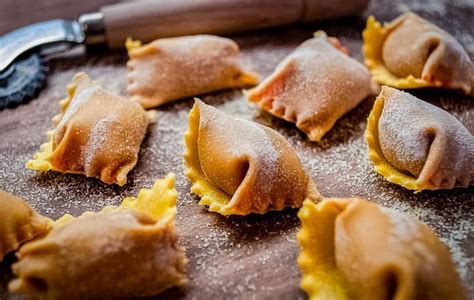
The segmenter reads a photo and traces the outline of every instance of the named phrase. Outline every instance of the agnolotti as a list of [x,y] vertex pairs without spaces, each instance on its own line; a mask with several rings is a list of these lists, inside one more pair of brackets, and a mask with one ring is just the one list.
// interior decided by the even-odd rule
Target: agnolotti
[[370,95],[378,93],[378,86],[372,82],[369,72],[364,65],[347,55],[348,50],[342,46],[337,39],[328,37],[322,32],[316,32],[315,37],[304,42],[282,61],[271,75],[255,88],[249,91],[247,95],[249,100],[258,104],[261,108],[282,119],[295,123],[300,130],[307,134],[311,141],[320,141],[325,134],[333,127],[336,121]]
[[327,199],[317,204],[306,199],[298,214],[303,226],[297,236],[301,248],[298,263],[302,271],[301,287],[305,290],[311,300],[342,299],[371,299],[375,300],[396,299],[414,300],[419,299],[447,299],[460,300],[466,297],[463,287],[447,248],[437,237],[428,226],[408,215],[397,212],[359,198],[349,198],[345,199]]
[[382,26],[372,15],[367,21],[367,26],[363,33],[364,44],[363,49],[366,64],[376,81],[382,84],[402,89],[407,89],[427,87],[435,87],[462,90],[465,94],[474,95],[474,65],[469,56],[458,41],[446,32],[428,21],[413,13],[409,12]]
[[123,185],[127,182],[127,174],[133,169],[137,162],[140,146],[145,135],[150,119],[144,109],[138,104],[125,98],[117,96],[103,89],[97,82],[93,81],[84,73],[80,73],[74,76],[73,81],[68,87],[68,96],[60,102],[61,112],[53,118],[54,129],[48,133],[48,142],[42,145],[40,151],[27,163],[27,167],[34,170],[45,171],[53,170],[64,173],[84,174],[88,177],[97,177],[105,183]]
[[17,253],[19,261],[13,265],[13,273],[17,278],[8,283],[10,292],[26,294],[43,299],[97,299],[124,298],[155,295],[173,286],[180,285],[186,282],[184,272],[187,261],[183,248],[179,245],[174,223],[177,193],[174,188],[175,176],[171,174],[164,179],[157,180],[151,189],[141,189],[137,197],[125,198],[119,207],[108,207],[97,213],[88,212],[77,218],[66,215],[55,222],[51,231],[44,237],[24,245]]
[[15,196],[0,189],[0,262],[2,261],[5,255],[18,249],[20,245],[37,237],[44,233],[48,232],[52,221],[36,212],[23,200]]
[[142,47],[140,42],[128,40],[126,45],[129,50],[128,73],[128,89],[132,100],[139,102],[144,108],[151,108],[175,100],[220,90],[250,86],[258,83],[257,75],[244,69],[240,60],[240,53],[238,45],[230,39],[211,35],[197,35],[189,36],[158,39]]
[[407,93],[388,87],[384,86],[374,105],[369,117],[366,135],[370,158],[374,163],[376,171],[388,180],[409,189],[418,191],[425,190],[450,189],[457,187],[468,187],[474,180],[474,136],[457,119],[447,112],[435,106],[421,100]]
[[192,182],[191,191],[201,197],[200,204],[208,206],[210,211],[214,211],[224,215],[246,215],[252,213],[262,214],[270,210],[281,210],[286,207],[300,207],[305,198],[319,199],[319,195],[313,182],[304,169],[295,151],[283,136],[271,129],[253,122],[235,118],[220,111],[196,99],[194,106],[189,114],[189,128],[185,135],[186,151],[184,156],[187,167],[186,175]]

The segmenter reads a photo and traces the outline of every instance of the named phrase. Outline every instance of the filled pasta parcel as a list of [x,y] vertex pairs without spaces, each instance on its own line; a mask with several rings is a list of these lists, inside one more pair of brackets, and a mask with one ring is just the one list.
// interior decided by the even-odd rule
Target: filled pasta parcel
[[13,272],[16,277],[9,284],[9,291],[29,295],[44,299],[89,299],[139,297],[156,295],[171,287],[186,283],[185,270],[187,260],[184,250],[179,244],[174,222],[176,211],[177,192],[174,187],[175,179],[174,174],[169,174],[166,178],[157,180],[151,189],[141,189],[137,197],[126,197],[119,206],[110,206],[97,213],[87,212],[76,218],[70,215],[66,215],[56,221],[47,235],[23,246],[17,253],[18,262],[13,265]]
[[27,161],[27,168],[39,171],[54,171],[63,173],[82,174],[88,177],[98,177],[103,183],[123,185],[127,183],[127,175],[136,165],[141,144],[145,136],[148,125],[152,120],[147,113],[139,104],[105,90],[98,82],[94,81],[85,73],[80,73],[75,75],[72,82],[67,88],[68,93],[67,97],[59,102],[60,113],[53,118],[53,129],[47,133],[47,142],[41,145],[40,151],[34,155],[34,159]]

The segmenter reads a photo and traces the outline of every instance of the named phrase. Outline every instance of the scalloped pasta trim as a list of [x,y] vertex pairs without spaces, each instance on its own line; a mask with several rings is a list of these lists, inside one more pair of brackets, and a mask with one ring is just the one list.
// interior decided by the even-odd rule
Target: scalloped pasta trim
[[382,112],[384,104],[384,99],[380,94],[376,100],[368,118],[368,121],[366,133],[366,142],[367,140],[369,158],[373,162],[376,172],[384,177],[388,181],[399,185],[410,190],[414,190],[418,192],[422,190],[435,190],[436,188],[431,185],[427,185],[421,186],[417,184],[417,178],[402,172],[392,165],[384,156],[380,147],[380,143],[378,137],[378,122]]
[[200,166],[199,158],[197,155],[198,151],[197,146],[199,122],[200,115],[197,106],[189,112],[189,127],[184,137],[185,141],[186,149],[184,156],[186,164],[186,175],[192,183],[191,192],[197,194],[200,198],[199,205],[208,206],[210,211],[219,213],[225,216],[233,214],[233,210],[226,208],[230,201],[231,197],[218,188],[214,187],[207,179]]
[[[175,173],[169,173],[165,178],[156,180],[152,188],[148,189],[144,188],[139,191],[137,197],[128,197],[124,198],[119,206],[105,206],[99,213],[108,213],[125,209],[131,209],[148,215],[163,224],[173,222],[176,215],[176,210],[177,192],[175,188]],[[53,223],[56,226],[61,226],[75,219],[75,217],[69,214],[65,214]],[[95,214],[95,212],[86,211],[81,215],[78,218]]]
[[125,47],[127,50],[129,52],[134,49],[138,48],[142,46],[142,42],[139,40],[134,40],[130,37],[128,37],[125,42]]
[[382,48],[385,40],[389,32],[388,28],[387,28],[377,21],[374,16],[369,16],[367,20],[366,27],[363,32],[363,54],[365,59],[365,63],[373,77],[378,83],[383,84],[401,89],[411,89],[438,86],[435,84],[424,80],[420,78],[416,78],[410,74],[408,77],[402,78],[398,77],[389,71],[385,66],[382,59]]
[[317,204],[307,198],[298,213],[298,216],[302,224],[301,230],[297,233],[297,239],[300,245],[301,249],[298,259],[298,264],[302,272],[301,288],[307,293],[310,300],[323,300],[328,299],[343,300],[350,299],[346,292],[345,283],[342,274],[338,271],[334,255],[335,251],[334,236],[334,223],[337,216],[341,210],[335,202],[324,201]]
[[[47,141],[40,146],[40,150],[34,154],[34,158],[26,163],[26,168],[33,170],[42,171],[55,170],[50,162],[50,157],[53,151],[53,140],[55,133],[55,128],[46,132]],[[52,119],[53,124],[60,120],[60,119],[63,114],[67,109],[74,96],[77,86],[74,82],[67,85],[67,97],[59,101],[60,113],[54,116]]]
[[165,178],[156,180],[152,188],[150,189],[141,189],[136,197],[126,197],[122,202],[118,208],[121,209],[132,209],[136,211],[148,214],[157,220],[167,220],[174,219],[176,212],[176,208],[177,192],[175,188],[175,173],[169,173]]

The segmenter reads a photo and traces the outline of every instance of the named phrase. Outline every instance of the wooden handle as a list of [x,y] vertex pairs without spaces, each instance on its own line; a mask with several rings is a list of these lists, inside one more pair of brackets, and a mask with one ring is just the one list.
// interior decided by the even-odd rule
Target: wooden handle
[[201,0],[197,1],[171,0],[140,0],[142,1],[127,2],[105,6],[100,10],[104,15],[104,22],[107,42],[110,48],[122,48],[127,37],[138,39],[144,42],[148,42],[158,38],[176,36],[196,34],[225,34],[233,32],[283,25],[301,21],[312,21],[331,17],[349,15],[360,13],[365,7],[368,0],[277,0]]

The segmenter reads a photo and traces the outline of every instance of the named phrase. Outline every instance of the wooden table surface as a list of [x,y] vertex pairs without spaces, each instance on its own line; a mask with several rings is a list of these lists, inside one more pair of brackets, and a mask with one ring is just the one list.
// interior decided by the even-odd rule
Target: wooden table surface
[[[0,112],[0,187],[25,199],[40,212],[52,218],[57,218],[66,212],[77,216],[84,211],[96,211],[109,204],[118,204],[124,196],[135,195],[141,187],[150,187],[154,180],[172,172],[177,174],[176,187],[179,193],[177,223],[181,244],[185,246],[190,260],[188,268],[189,283],[183,287],[171,289],[154,299],[304,299],[306,294],[299,288],[300,273],[296,263],[298,252],[296,233],[300,227],[295,210],[268,213],[262,216],[235,217],[225,218],[198,205],[198,198],[189,191],[191,183],[185,178],[182,155],[184,151],[183,134],[187,127],[187,115],[194,101],[186,99],[158,108],[158,122],[150,127],[141,149],[138,164],[129,176],[129,183],[123,187],[105,185],[97,180],[76,175],[64,175],[53,172],[42,174],[26,169],[24,164],[38,149],[45,139],[44,133],[51,127],[51,118],[58,112],[57,101],[66,95],[66,86],[76,72],[84,71],[115,93],[126,95],[126,54],[121,52],[84,53],[83,48],[78,48],[51,60],[47,85],[37,98],[27,104]],[[375,173],[368,159],[364,137],[366,121],[374,99],[368,99],[340,120],[320,144],[310,142],[292,125],[259,111],[254,105],[247,103],[241,91],[233,90],[202,96],[204,101],[234,115],[272,127],[285,136],[296,149],[322,194],[328,197],[360,196],[415,216],[430,225],[450,249],[459,272],[472,298],[474,293],[474,188],[416,194],[387,182]],[[393,4],[385,0],[372,2],[363,17],[341,19],[311,25],[282,28],[232,36],[240,46],[244,61],[264,77],[270,74],[280,60],[302,42],[311,37],[313,31],[323,29],[330,35],[339,37],[356,59],[361,60],[361,33],[368,15],[373,14],[379,19],[387,21],[408,10],[412,10],[431,20],[454,35],[465,47],[472,57],[474,53],[473,28],[474,2],[469,0],[425,2],[421,3],[406,1]],[[474,134],[474,99],[444,91],[424,90],[412,92],[417,96],[454,114]],[[0,266],[0,299],[24,299],[24,297],[9,294],[5,288],[11,276],[10,266],[15,258],[10,254]]]

